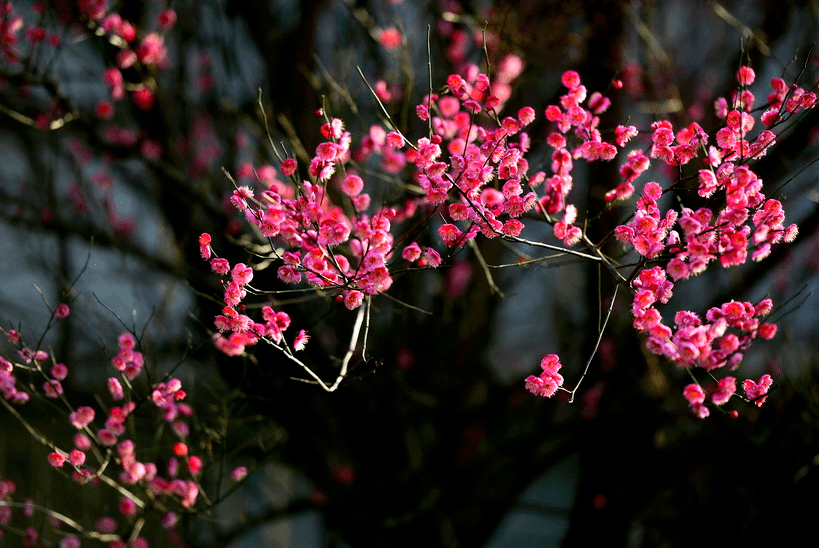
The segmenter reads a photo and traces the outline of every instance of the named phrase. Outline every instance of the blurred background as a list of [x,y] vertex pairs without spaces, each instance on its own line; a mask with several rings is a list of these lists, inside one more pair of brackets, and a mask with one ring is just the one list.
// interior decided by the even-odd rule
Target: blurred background
[[[297,381],[303,372],[272,349],[259,346],[242,358],[216,353],[210,339],[222,289],[199,255],[198,234],[212,233],[216,252],[233,262],[257,262],[247,227],[225,201],[233,189],[223,167],[241,184],[256,184],[253,172],[276,179],[277,166],[259,109],[260,96],[272,139],[302,162],[320,141],[318,108],[344,120],[355,145],[384,117],[356,68],[394,96],[384,105],[403,132],[418,138],[427,126],[414,117],[414,107],[432,87],[442,89],[447,75],[470,64],[522,58],[523,72],[510,88],[509,113],[528,104],[536,109],[530,171],[549,168],[543,108],[559,100],[561,72],[576,69],[589,89],[607,93],[614,103],[600,124],[608,129],[627,122],[644,129],[658,119],[716,129],[713,101],[735,90],[734,73],[742,63],[755,67],[760,105],[774,76],[811,90],[819,73],[817,3],[790,1],[503,1],[209,0],[101,2],[144,33],[159,32],[167,58],[123,69],[125,99],[108,103],[113,89],[104,76],[122,50],[83,15],[90,2],[3,2],[0,78],[0,321],[35,342],[50,318],[49,306],[68,299],[73,312],[41,342],[72,370],[65,390],[75,402],[92,401],[104,389],[117,334],[133,329],[157,377],[171,370],[181,379],[197,412],[192,447],[212,459],[204,478],[213,492],[230,488],[225,472],[242,464],[252,471],[248,481],[207,511],[183,518],[181,533],[187,546],[590,546],[680,546],[698,543],[784,541],[812,531],[819,477],[819,385],[817,381],[819,214],[817,111],[809,112],[778,135],[776,148],[755,166],[769,196],[780,199],[801,233],[794,244],[775,250],[769,261],[710,271],[675,288],[675,302],[700,312],[728,300],[774,299],[777,337],[754,346],[742,366],[742,378],[773,374],[776,386],[764,407],[740,406],[738,420],[717,412],[704,421],[692,416],[680,391],[690,381],[675,367],[644,351],[621,295],[575,402],[535,398],[522,384],[546,353],[559,353],[568,387],[576,383],[593,349],[614,285],[595,265],[567,257],[492,271],[503,297],[492,291],[471,249],[447,257],[444,269],[396,275],[390,296],[374,300],[368,343],[369,361],[358,360],[341,389],[331,394]],[[8,413],[0,412],[0,477],[16,480],[19,496],[74,511],[78,521],[116,512],[116,498],[93,498],[47,469],[46,453]],[[272,302],[313,335],[304,358],[325,378],[333,378],[355,315],[330,299],[301,293],[275,295]],[[597,241],[629,215],[627,208],[602,210],[602,196],[619,182],[618,162],[590,166],[578,161],[571,198],[588,213],[590,238]],[[375,156],[362,164],[362,175],[378,205],[402,201],[411,171],[385,172]],[[482,240],[479,251],[490,265],[510,265],[530,250]],[[70,436],[44,405],[32,402],[33,421],[62,441]],[[252,285],[283,290],[272,270],[259,270]],[[13,28],[13,15],[47,31],[47,40]],[[678,174],[654,168],[641,179],[671,184]],[[525,236],[550,241],[551,229],[534,227]],[[164,30],[161,14],[173,8],[176,23]],[[383,36],[390,27],[402,38],[394,48]],[[619,92],[610,87],[616,77],[626,84]],[[431,232],[426,244],[442,248]]]

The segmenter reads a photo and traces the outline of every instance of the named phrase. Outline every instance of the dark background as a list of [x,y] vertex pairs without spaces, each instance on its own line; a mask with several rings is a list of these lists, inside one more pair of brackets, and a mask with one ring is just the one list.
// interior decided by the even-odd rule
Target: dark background
[[[815,111],[779,135],[777,147],[755,169],[801,229],[796,244],[775,251],[768,261],[708,273],[679,289],[675,302],[700,310],[730,300],[774,299],[780,331],[774,340],[755,345],[738,377],[775,376],[775,388],[763,408],[740,405],[738,420],[717,412],[702,422],[691,415],[680,392],[688,380],[674,367],[643,351],[622,296],[576,402],[538,399],[524,391],[523,381],[545,353],[560,353],[568,386],[575,384],[596,340],[600,303],[611,295],[612,283],[595,266],[563,258],[536,266],[496,271],[504,299],[491,292],[470,251],[463,251],[439,271],[399,275],[389,294],[432,313],[422,314],[382,297],[375,301],[368,348],[373,360],[355,362],[350,378],[333,395],[291,379],[302,373],[274,351],[260,346],[244,359],[217,355],[208,343],[220,291],[195,245],[199,233],[211,232],[217,252],[235,262],[252,260],[242,244],[243,225],[223,203],[231,188],[220,167],[233,171],[243,162],[275,165],[255,100],[260,87],[274,141],[311,152],[319,141],[317,107],[344,119],[356,141],[381,116],[356,71],[405,87],[405,97],[388,108],[409,135],[424,130],[410,114],[427,89],[426,27],[451,12],[455,27],[475,37],[483,28],[500,39],[488,49],[494,62],[513,52],[527,62],[507,109],[533,105],[539,117],[530,132],[534,141],[548,132],[542,109],[557,100],[562,70],[577,69],[589,90],[608,91],[615,76],[627,81],[602,125],[629,122],[645,129],[654,119],[669,118],[677,128],[695,119],[708,130],[717,127],[711,102],[732,92],[737,66],[750,63],[757,71],[757,101],[764,100],[769,79],[780,75],[809,89],[816,80],[816,8],[807,2],[456,2],[226,1],[170,2],[180,18],[165,37],[171,63],[167,68],[125,71],[130,83],[155,80],[158,96],[149,111],[118,103],[115,121],[162,149],[159,158],[146,158],[138,146],[112,145],[92,108],[106,94],[100,75],[118,49],[84,29],[65,31],[63,45],[22,68],[0,65],[0,105],[33,118],[49,102],[80,117],[46,132],[1,113],[0,217],[4,233],[2,321],[36,335],[48,316],[32,281],[52,300],[69,294],[74,313],[46,338],[57,356],[72,368],[70,392],[79,402],[104,385],[109,349],[124,327],[136,329],[157,372],[178,366],[198,412],[197,449],[219,463],[248,465],[259,472],[246,489],[258,489],[268,462],[297,486],[255,502],[247,520],[214,512],[185,519],[183,533],[190,546],[224,546],[264,524],[309,514],[311,534],[291,527],[291,542],[303,535],[327,546],[485,546],[510,510],[559,517],[566,546],[665,546],[783,542],[814,530],[819,450],[816,365],[817,170],[799,171],[818,157]],[[88,500],[31,463],[45,454],[10,417],[1,413],[0,476],[12,478],[28,496],[75,508],[86,518],[110,510],[110,501]],[[276,302],[313,335],[304,358],[331,379],[354,317],[327,299],[280,299]],[[580,168],[572,198],[591,213],[600,210],[602,194],[617,184],[617,163]],[[521,506],[519,496],[540,475],[565,461],[563,503]],[[450,73],[446,39],[433,32],[430,44],[435,87]],[[153,29],[158,2],[126,2],[120,14]],[[402,28],[408,40],[397,52],[385,52],[373,37],[388,24]],[[451,264],[473,265],[466,291],[458,296],[448,289]],[[594,241],[626,217],[625,210],[609,210],[589,229]],[[514,262],[512,250],[485,240],[480,249],[489,264]],[[70,3],[47,3],[45,27],[76,16]],[[70,207],[68,187],[76,182],[90,204],[86,212]],[[253,286],[280,289],[271,271],[259,271]],[[543,148],[535,147],[529,163],[549,166]],[[45,407],[35,419],[62,434]],[[386,202],[399,197],[387,184],[375,194]],[[473,42],[469,60],[482,63],[483,49]],[[675,175],[652,170],[655,180],[668,183]],[[27,2],[14,2],[19,13],[31,13]],[[77,141],[90,153],[85,162],[77,152]]]

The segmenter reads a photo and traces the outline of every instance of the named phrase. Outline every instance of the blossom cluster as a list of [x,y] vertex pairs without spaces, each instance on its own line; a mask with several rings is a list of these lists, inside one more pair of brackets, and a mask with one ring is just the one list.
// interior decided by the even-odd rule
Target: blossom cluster
[[[436,268],[445,261],[439,252],[416,241],[406,242],[398,255],[394,234],[401,222],[421,212],[441,218],[436,231],[444,247],[453,251],[478,236],[530,243],[520,237],[529,219],[551,223],[556,238],[567,248],[583,243],[593,258],[618,266],[585,237],[575,204],[570,202],[575,162],[609,162],[622,155],[621,182],[606,194],[606,202],[623,202],[633,195],[635,183],[655,161],[680,170],[695,163],[696,193],[709,204],[696,209],[664,206],[663,197],[680,189],[679,181],[665,187],[656,181],[646,182],[631,217],[613,229],[613,236],[642,258],[627,284],[633,295],[634,328],[646,335],[646,348],[685,368],[735,370],[754,339],[774,337],[776,326],[760,321],[773,307],[769,299],[755,305],[732,301],[706,312],[704,321],[693,311],[676,311],[673,326],[666,325],[657,304],[668,304],[674,285],[703,272],[715,261],[724,268],[764,259],[776,244],[793,241],[798,231],[795,224],[786,225],[782,202],[767,197],[752,165],[776,143],[775,127],[783,118],[815,105],[815,94],[774,80],[762,131],[755,133],[753,70],[743,66],[736,76],[741,90],[730,100],[718,100],[714,106],[725,125],[711,134],[694,121],[677,131],[668,120],[655,121],[645,132],[629,125],[617,125],[610,143],[599,119],[611,105],[609,97],[587,90],[576,71],[566,71],[560,80],[567,92],[544,110],[545,119],[557,128],[545,138],[551,149],[551,172],[530,173],[528,157],[533,140],[525,130],[536,118],[536,109],[526,106],[513,115],[502,115],[504,99],[494,94],[493,82],[474,65],[465,65],[463,74],[450,74],[443,92],[427,95],[416,107],[417,118],[428,124],[429,134],[412,140],[395,128],[371,127],[358,146],[339,118],[324,118],[323,138],[306,170],[310,180],[301,179],[295,159],[283,159],[280,169],[285,181],[278,179],[273,168],[255,173],[262,188],[255,192],[250,185],[237,186],[229,200],[262,237],[285,247],[271,246],[280,281],[290,284],[306,283],[322,291],[332,291],[349,310],[361,306],[365,297],[388,291],[392,283],[391,270],[399,264]],[[216,345],[233,356],[262,339],[280,345],[290,320],[286,313],[265,306],[258,321],[241,312],[253,268],[212,257],[209,234],[200,237],[200,253],[223,278],[225,307],[216,318]],[[421,194],[399,205],[375,207],[359,167],[376,157],[385,173],[398,176],[408,169]],[[556,368],[526,379],[526,387],[534,394],[551,397],[563,384]],[[650,134],[648,148],[625,149],[642,134]],[[704,417],[702,401],[694,412]]]
[[[632,311],[635,329],[645,334],[647,349],[685,368],[701,368],[712,372],[723,367],[735,371],[754,338],[770,339],[776,334],[776,325],[760,321],[773,309],[770,298],[755,305],[733,301],[708,311],[703,321],[694,311],[680,310],[674,314],[674,327],[666,325],[656,305],[668,303],[675,284],[705,271],[714,260],[725,268],[766,258],[775,244],[794,241],[799,229],[795,224],[786,225],[782,203],[764,196],[762,181],[753,171],[753,161],[763,157],[777,140],[773,128],[785,118],[815,105],[816,94],[774,78],[771,84],[774,91],[768,96],[768,110],[759,118],[766,128],[754,134],[754,95],[748,88],[756,79],[753,69],[742,66],[736,76],[740,89],[729,101],[723,98],[715,101],[716,115],[726,123],[711,135],[694,122],[676,132],[668,120],[660,120],[651,125],[651,140],[648,155],[638,148],[629,152],[619,171],[623,181],[605,195],[608,202],[627,200],[634,191],[634,183],[655,160],[679,170],[698,159],[705,165],[697,171],[697,194],[713,203],[695,210],[686,207],[662,209],[661,198],[681,186],[677,183],[665,189],[655,181],[647,182],[629,220],[615,228],[613,235],[644,259],[630,277],[633,296]],[[561,104],[548,107],[545,114],[561,133],[549,135],[549,143],[558,150],[553,156],[553,171],[564,178],[550,188],[570,188],[571,159],[583,158],[588,161],[613,159],[616,149],[601,142],[593,104],[605,108],[606,102],[598,96],[588,101],[586,110],[581,106],[586,94],[576,74],[570,71],[562,76],[569,93],[561,97]],[[553,192],[548,215],[565,209],[564,220],[553,223],[556,236],[569,246],[581,241],[581,233],[567,238],[576,214],[571,204],[564,205],[565,193]],[[685,389],[685,395],[698,417],[708,416],[703,390],[696,384]],[[712,396],[712,404],[723,405],[735,392],[735,377],[725,376]],[[746,396],[760,406],[771,383],[768,376],[758,382],[747,380]],[[615,129],[615,144],[621,147],[640,134],[634,126],[620,126]],[[574,149],[559,155],[567,133],[577,141]],[[533,393],[543,395],[544,391],[529,378],[526,385]],[[650,260],[665,266],[647,266]],[[707,146],[711,138],[717,145]]]
[[[71,448],[51,439],[39,436],[51,449],[45,460],[56,469],[70,468],[70,477],[84,489],[96,489],[103,483],[114,486],[120,497],[117,507],[120,517],[104,516],[89,526],[52,518],[54,528],[60,531],[60,547],[80,546],[83,537],[105,540],[110,547],[138,546],[148,548],[146,537],[128,538],[135,520],[144,520],[149,508],[163,511],[162,526],[174,537],[180,513],[193,511],[200,494],[199,478],[204,466],[202,458],[189,450],[190,423],[194,408],[184,402],[186,394],[179,379],[169,377],[153,384],[146,398],[135,385],[144,383],[145,360],[132,333],[124,333],[118,337],[119,352],[110,360],[116,374],[107,380],[111,404],[103,404],[104,413],[89,405],[72,406],[64,393],[62,385],[69,373],[68,367],[55,361],[50,353],[27,346],[18,330],[8,330],[5,337],[16,348],[17,358],[0,357],[0,393],[7,405],[22,407],[39,398],[58,400],[65,406],[66,426],[71,426]],[[157,461],[157,448],[141,449],[131,424],[144,401],[154,407],[176,441],[168,444],[170,456],[165,463]],[[10,480],[1,480],[0,485],[0,501],[10,501],[17,486]],[[24,531],[27,545],[37,545],[42,532],[31,526]],[[8,524],[12,517],[12,505],[0,505],[0,527]],[[62,303],[51,312],[54,320],[67,318],[71,309]],[[28,520],[36,513],[33,505],[25,514]],[[44,379],[41,388],[37,390],[33,378]],[[247,472],[236,471],[237,481],[243,479]]]
[[[11,74],[18,74],[25,79],[26,71],[36,67],[36,60],[45,51],[62,45],[65,27],[75,28],[82,32],[87,31],[105,39],[115,49],[114,64],[103,71],[101,78],[108,90],[108,97],[97,102],[93,112],[99,120],[113,121],[116,110],[115,105],[127,99],[137,109],[145,111],[152,108],[156,94],[156,83],[151,73],[169,66],[168,50],[163,35],[176,23],[176,12],[169,8],[162,9],[156,16],[154,23],[155,30],[147,32],[112,9],[109,1],[79,0],[75,9],[70,3],[57,3],[53,6],[59,23],[52,30],[41,25],[51,18],[45,16],[46,7],[44,2],[34,2],[31,16],[17,13],[13,2],[1,0],[0,8],[0,61]],[[57,118],[66,114],[64,97],[55,96],[36,118],[36,125],[47,129]],[[140,82],[127,81],[122,72],[127,70],[144,75]]]
[[655,304],[668,302],[674,286],[660,266],[642,271],[633,283],[637,289],[632,306],[633,324],[638,331],[647,334],[646,348],[654,354],[664,356],[684,368],[696,367],[711,370],[727,367],[732,370],[737,368],[743,356],[742,351],[747,350],[756,337],[771,339],[776,333],[776,325],[761,322],[760,318],[770,313],[772,306],[771,299],[764,299],[755,306],[748,302],[731,301],[708,311],[704,322],[695,312],[684,310],[677,311],[674,317],[674,328],[667,326]]
[[[436,230],[447,248],[459,247],[480,233],[487,237],[518,236],[524,224],[518,219],[537,205],[535,192],[525,190],[529,136],[521,130],[535,119],[535,111],[527,106],[514,117],[504,117],[493,130],[475,123],[476,114],[483,112],[496,118],[501,102],[488,78],[473,66],[466,77],[450,75],[447,94],[427,96],[417,108],[418,117],[431,123],[432,135],[409,142],[402,133],[373,126],[357,148],[341,120],[327,117],[320,131],[325,140],[318,145],[306,171],[310,180],[300,179],[295,159],[283,159],[280,166],[282,181],[271,166],[256,170],[243,164],[236,178],[244,182],[253,172],[261,189],[257,191],[247,185],[237,186],[229,200],[263,238],[286,245],[284,252],[275,251],[278,279],[289,284],[305,283],[317,289],[332,292],[349,311],[360,307],[366,298],[386,291],[392,286],[391,266],[438,267],[443,261],[437,249],[410,240],[397,253],[393,232],[398,224],[414,215],[419,208],[445,207],[446,221]],[[223,311],[216,317],[214,341],[222,351],[235,356],[263,338],[279,346],[290,321],[287,314],[266,305],[260,318],[254,319],[241,312],[252,275],[252,266],[230,265],[225,259],[213,256],[210,234],[202,234],[199,243],[201,255],[224,280]],[[374,207],[367,184],[357,169],[374,155],[379,155],[384,171],[397,174],[410,165],[415,169],[415,179],[423,194],[400,205]],[[294,341],[294,347],[303,347],[307,335],[302,331]],[[237,269],[251,274],[237,280]],[[568,227],[566,231],[576,236],[578,230]],[[502,184],[488,184],[498,178]],[[440,147],[446,141],[446,152]]]
[[[766,299],[755,305],[733,301],[708,311],[704,322],[694,312],[681,310],[674,317],[675,329],[665,325],[654,303],[667,303],[673,284],[703,272],[716,259],[725,268],[746,263],[748,258],[758,262],[770,254],[773,245],[794,240],[798,232],[796,224],[784,225],[785,215],[781,202],[764,196],[762,180],[753,172],[752,161],[761,157],[775,144],[775,134],[766,128],[750,139],[756,121],[751,113],[755,97],[746,87],[754,82],[754,71],[749,67],[742,67],[736,78],[743,90],[732,98],[730,111],[728,101],[722,98],[715,103],[717,115],[725,121],[725,126],[716,131],[716,146],[710,146],[702,159],[706,167],[698,170],[698,196],[712,199],[718,192],[725,198],[715,202],[722,207],[668,209],[664,215],[657,203],[665,191],[655,181],[646,184],[633,218],[615,229],[616,238],[632,247],[646,259],[665,258],[665,268],[655,267],[641,271],[634,281],[635,292],[632,307],[635,328],[647,335],[646,345],[651,352],[664,356],[683,367],[700,367],[710,371],[724,367],[735,370],[755,337],[770,339],[776,334],[776,325],[759,321],[772,310],[772,300]],[[674,136],[669,123],[653,125],[651,157],[660,159],[669,165],[682,165],[696,158],[708,143],[708,135],[694,124]],[[778,120],[769,113],[781,109],[790,114],[815,105],[815,95],[795,86],[788,89],[798,100],[790,100],[780,79],[771,82],[774,91],[768,98],[770,109],[762,117],[762,124],[771,127]],[[697,417],[708,416],[704,393],[697,385],[689,385],[684,393]],[[734,377],[725,376],[712,402],[717,405],[725,404],[727,392],[733,395]],[[759,405],[771,383],[755,383],[755,402]],[[697,147],[681,149],[694,139]]]
[[527,390],[536,395],[547,397],[553,396],[563,384],[564,380],[562,376],[558,371],[562,366],[559,361],[559,357],[554,354],[548,354],[541,361],[542,373],[538,376],[531,375],[525,379]]

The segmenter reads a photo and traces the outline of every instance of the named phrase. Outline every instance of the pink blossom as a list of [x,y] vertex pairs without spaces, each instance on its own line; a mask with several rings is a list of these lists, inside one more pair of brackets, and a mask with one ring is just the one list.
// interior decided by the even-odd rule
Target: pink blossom
[[763,316],[768,315],[771,311],[773,307],[773,303],[771,299],[766,298],[761,301],[757,304],[755,308],[754,315],[759,316]]
[[158,65],[164,63],[167,57],[167,52],[165,47],[163,38],[156,32],[147,34],[136,48],[136,54],[140,62],[145,65]]
[[46,396],[53,399],[58,397],[63,394],[63,388],[60,382],[57,380],[52,379],[47,381],[43,384],[43,390]]
[[487,111],[493,111],[501,105],[501,99],[496,95],[490,95],[486,99],[485,103],[485,107]]
[[120,499],[118,507],[120,514],[124,516],[131,516],[135,515],[137,508],[136,504],[130,497],[124,497]]
[[318,145],[316,151],[316,158],[324,162],[333,162],[338,158],[340,151],[340,147],[335,143],[329,142],[325,142]]
[[76,448],[83,451],[88,451],[91,447],[91,440],[86,434],[82,433],[76,433],[72,439],[74,444]]
[[599,92],[593,92],[590,97],[588,103],[589,109],[592,110],[595,115],[599,115],[603,113],[609,109],[612,103],[610,99],[604,96]]
[[726,403],[736,391],[736,379],[730,376],[726,376],[718,382],[718,387],[712,396],[712,402],[716,405],[722,405]]
[[615,139],[619,147],[624,147],[627,142],[638,134],[636,127],[632,126],[626,126],[618,125],[615,131]]
[[111,396],[113,400],[118,401],[124,398],[124,393],[123,388],[119,380],[113,377],[110,377],[107,382],[108,389]]
[[420,104],[416,106],[416,114],[420,120],[425,121],[429,120],[429,112],[426,105]]
[[761,338],[766,339],[772,339],[775,335],[777,331],[777,327],[775,324],[767,323],[763,323],[759,325],[758,333]]
[[342,191],[347,195],[352,197],[357,195],[361,193],[363,189],[364,185],[363,180],[358,175],[350,174],[342,181],[341,186]]
[[215,258],[211,260],[211,270],[216,273],[221,274],[226,274],[230,269],[229,263],[226,259],[222,258]]
[[702,404],[705,399],[705,394],[701,387],[697,384],[693,383],[686,386],[683,392],[683,394],[692,406],[698,404]]
[[80,538],[74,535],[68,535],[61,538],[58,544],[58,548],[81,548],[81,543]]
[[163,517],[161,523],[163,528],[168,529],[173,529],[177,524],[179,520],[179,516],[174,512],[167,512]]
[[755,77],[755,72],[751,67],[747,66],[741,66],[736,75],[736,78],[739,84],[743,86],[749,86],[754,83]]
[[737,142],[736,137],[734,130],[726,127],[721,129],[717,133],[717,143],[721,148],[731,150],[729,149],[733,149]]
[[526,126],[530,124],[534,121],[535,117],[535,112],[533,108],[527,106],[522,108],[518,112],[518,119],[521,126]]
[[70,312],[68,305],[64,303],[60,303],[54,310],[54,316],[58,318],[63,319],[69,316]]
[[203,259],[207,260],[210,256],[212,252],[210,245],[212,241],[210,234],[204,233],[200,235],[198,240],[200,249],[200,254]]
[[117,436],[108,429],[104,429],[97,430],[97,438],[99,441],[99,443],[105,446],[114,446],[117,441]]
[[563,73],[561,77],[561,81],[564,86],[570,89],[575,88],[580,85],[580,77],[578,73],[574,71],[568,70]]
[[691,406],[692,411],[698,418],[703,419],[710,415],[710,410],[702,403],[696,403]]
[[86,454],[82,450],[74,449],[69,453],[68,460],[70,465],[76,467],[82,466],[85,462],[86,458]]
[[50,371],[51,376],[55,379],[61,381],[67,377],[68,373],[68,369],[66,365],[61,363],[58,363],[53,365]]
[[117,522],[112,518],[107,516],[99,518],[95,523],[95,529],[101,533],[108,534],[115,532],[117,527]]
[[502,232],[507,235],[516,237],[520,235],[524,227],[523,223],[516,219],[509,219],[503,223]]
[[301,329],[298,333],[293,343],[293,347],[295,351],[300,351],[304,349],[310,337],[305,330]]
[[66,460],[64,455],[58,452],[53,452],[48,455],[48,460],[50,465],[56,468],[62,467]]
[[360,291],[356,290],[352,290],[347,292],[344,296],[344,303],[345,307],[349,310],[353,310],[361,306],[363,300],[364,294]]
[[332,246],[338,245],[346,241],[349,237],[350,233],[350,229],[346,224],[333,219],[327,219],[321,222],[319,230],[318,241],[319,245]]
[[750,379],[746,379],[743,384],[743,388],[748,398],[760,408],[766,399],[765,393],[766,395],[774,382],[769,374],[764,374],[757,383]]
[[247,201],[249,199],[254,199],[254,192],[248,186],[241,186],[234,190],[230,198],[230,202],[236,209],[245,210],[249,207]]
[[389,27],[379,31],[378,40],[382,47],[388,50],[392,50],[398,48],[401,44],[402,40],[402,36],[399,30],[394,27]]
[[558,384],[550,377],[543,378],[531,375],[525,379],[525,388],[534,395],[546,397],[551,397],[558,391]]
[[407,261],[414,262],[420,258],[421,254],[421,249],[417,242],[413,242],[406,246],[402,251],[402,258]]
[[245,285],[249,283],[253,278],[253,269],[248,267],[242,263],[237,263],[233,268],[231,272],[232,276],[232,280],[240,287]]
[[93,408],[86,406],[82,406],[70,413],[69,418],[72,425],[78,430],[83,428],[92,422],[95,416],[95,412]]
[[437,251],[431,248],[426,247],[423,252],[423,258],[426,262],[426,266],[427,265],[433,268],[437,268],[441,264],[442,260],[440,256]]
[[173,9],[167,8],[160,13],[158,17],[158,22],[160,27],[164,29],[168,29],[172,27],[175,23],[177,19],[177,14]]
[[203,464],[201,458],[196,456],[189,456],[186,461],[186,463],[191,474],[195,476],[199,474],[203,468]]
[[134,66],[138,59],[136,52],[129,48],[124,48],[119,51],[116,56],[116,64],[119,69],[125,70],[130,68]]
[[456,242],[462,235],[461,231],[453,224],[443,224],[439,229],[438,232],[444,242],[448,246],[453,246]]
[[352,198],[353,206],[356,211],[360,212],[365,210],[369,207],[371,199],[369,195],[362,193]]
[[402,148],[405,143],[403,136],[399,132],[392,131],[387,134],[386,139],[386,143],[390,146],[397,148]]
[[301,281],[302,274],[301,273],[297,266],[287,265],[282,265],[277,271],[277,277],[286,283],[295,284]]
[[281,171],[282,175],[287,176],[293,175],[296,171],[297,165],[296,161],[292,158],[288,158],[283,160],[281,166]]

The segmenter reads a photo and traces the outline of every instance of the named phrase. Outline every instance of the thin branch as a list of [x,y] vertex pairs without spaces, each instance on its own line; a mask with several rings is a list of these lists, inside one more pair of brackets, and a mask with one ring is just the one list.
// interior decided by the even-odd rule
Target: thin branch
[[44,128],[39,125],[37,121],[10,108],[0,103],[0,111],[16,121],[20,123],[37,129],[53,131],[61,128],[67,124],[80,118],[80,115],[76,112],[70,112],[51,121],[48,126]]
[[19,412],[4,398],[0,398],[0,401],[6,408],[24,427],[35,440],[44,445],[52,449],[57,450],[56,446],[25,420]]
[[[428,84],[429,86],[427,100],[427,112],[430,112],[433,90],[433,82],[431,56],[431,27],[428,23],[427,32],[428,77]],[[432,117],[428,115],[428,135],[431,136],[433,132],[432,127]]]
[[368,307],[359,307],[359,309],[354,326],[349,347],[342,361],[342,367],[336,380],[328,391],[334,391],[343,379],[346,376],[349,362],[353,355],[358,342],[361,327],[367,311]]
[[738,19],[724,7],[716,1],[710,0],[710,4],[715,14],[724,21],[738,30],[742,33],[744,37],[749,38],[753,40],[760,52],[765,56],[771,56],[772,52],[770,48],[760,35]]
[[390,127],[402,137],[407,145],[415,150],[418,148],[402,133],[393,120],[375,91],[369,83],[363,73],[360,67],[357,67],[358,72],[365,84],[368,88],[378,104],[390,125]]
[[282,154],[280,154],[275,144],[272,139],[269,126],[268,120],[266,112],[264,108],[262,97],[262,89],[259,87],[258,92],[257,101],[264,124],[265,128],[265,132],[272,150],[273,150],[274,154],[280,163],[285,159]]
[[366,312],[365,327],[363,343],[362,352],[362,358],[367,361],[366,353],[367,349],[367,343],[369,332],[370,323],[371,303],[371,297],[369,294],[366,299]]
[[798,176],[814,164],[819,162],[819,157],[816,157],[805,165],[804,167],[795,173],[778,187],[774,191],[770,193],[771,197],[777,195],[783,188],[794,180]]
[[601,256],[597,256],[549,244],[525,239],[520,237],[513,236],[502,233],[497,233],[504,239],[525,244],[534,247],[539,247],[560,252],[563,254],[567,254],[577,256],[589,260],[597,262],[604,261],[604,260]]
[[38,511],[71,527],[84,537],[104,542],[109,542],[122,539],[119,535],[114,533],[107,533],[107,534],[86,530],[82,525],[65,515],[45,507],[29,502],[16,502],[5,500],[0,500],[0,506],[24,509],[32,509]]
[[472,249],[482,268],[483,272],[492,292],[502,298],[506,296],[495,283],[488,265],[473,238],[468,239],[469,247]]
[[334,79],[330,72],[326,68],[321,61],[321,57],[317,54],[314,54],[314,60],[317,66],[325,80],[329,85],[346,103],[352,114],[357,115],[359,114],[358,106],[347,89]]
[[350,360],[354,354],[356,349],[361,331],[361,327],[364,322],[365,316],[368,316],[368,306],[360,306],[358,312],[352,333],[349,347],[342,361],[341,369],[337,377],[332,385],[328,385],[324,380],[307,365],[296,357],[288,346],[278,344],[266,338],[261,338],[266,342],[280,351],[284,354],[286,358],[300,366],[313,380],[291,377],[292,380],[312,384],[318,384],[323,389],[328,392],[334,392],[346,377]]
[[[40,433],[24,419],[16,409],[3,398],[0,398],[0,401],[10,412],[39,443],[56,451],[59,451],[57,447],[44,436]],[[105,483],[119,492],[123,495],[133,500],[138,507],[145,508],[145,503],[140,498],[120,485],[112,479],[99,473],[96,477],[98,477]],[[60,451],[61,455],[65,453]]]
[[513,263],[508,263],[496,265],[487,265],[488,268],[493,269],[500,269],[523,266],[540,263],[552,259],[563,257],[563,253],[552,254],[537,258],[523,258],[528,256],[519,252],[518,256],[522,259]]
[[603,336],[606,327],[611,315],[617,295],[619,285],[615,283],[614,292],[607,313],[600,330],[598,336],[595,346],[582,374],[574,389],[570,391],[570,397],[568,403],[573,403],[574,401],[575,395],[586,375],[593,359],[596,354]]
[[290,143],[294,150],[294,154],[304,162],[309,164],[311,160],[311,156],[302,142],[298,135],[298,133],[290,120],[284,114],[280,113],[276,117],[277,122],[279,123],[285,132]]
[[[321,386],[325,390],[329,392],[333,391],[312,369],[297,358],[290,352],[288,348],[280,346],[272,341],[265,338],[261,340],[267,341],[267,343],[281,351],[287,358],[295,363],[305,370],[305,372],[313,378],[315,383]],[[301,382],[312,383],[314,382],[306,379],[294,378],[293,379]]]
[[433,313],[418,307],[405,302],[393,296],[388,293],[384,292],[379,295],[389,299],[399,304],[400,305],[415,311],[428,315],[432,315]]

